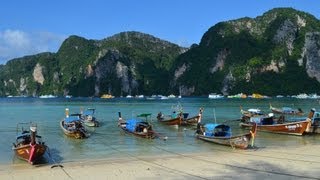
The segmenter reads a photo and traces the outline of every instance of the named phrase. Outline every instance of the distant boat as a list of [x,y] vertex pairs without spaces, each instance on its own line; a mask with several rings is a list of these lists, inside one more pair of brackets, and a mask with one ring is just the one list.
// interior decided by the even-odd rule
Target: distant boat
[[131,95],[127,95],[126,98],[132,98],[132,96]]
[[42,95],[38,97],[40,98],[57,98],[57,96],[53,95],[49,94],[51,95]]
[[296,98],[301,99],[306,99],[310,97],[305,93],[300,93],[302,94],[298,94],[296,97]]
[[212,93],[208,95],[208,98],[211,99],[220,99],[224,98],[224,96],[220,94],[218,94]]
[[232,95],[226,96],[229,98],[247,98],[247,95],[242,93],[238,93],[240,94]]
[[[16,138],[16,142],[14,143],[12,148],[15,153],[17,157],[30,163],[30,164],[34,164],[41,158],[42,158],[45,153],[47,149],[47,147],[41,138],[42,137],[37,134],[37,127],[35,124],[31,123],[19,123],[17,126],[17,130],[21,128],[22,128],[22,132],[18,134]],[[27,124],[29,129],[30,130],[24,129],[26,128],[22,126]]]
[[99,98],[108,99],[114,98],[115,97],[110,94],[104,94]]
[[142,99],[144,98],[144,95],[136,95],[135,98]]
[[176,98],[176,96],[172,94],[171,94],[167,97],[170,98]]
[[[232,135],[232,132],[230,126],[223,124],[208,123],[204,125],[203,125],[199,123],[197,127],[196,133],[196,137],[199,139],[210,142],[223,145],[230,146],[235,148],[246,149],[249,145],[251,139],[254,140],[254,135],[255,137],[257,127],[255,126],[252,127],[251,131],[245,134],[236,135]],[[253,141],[252,144],[253,146]]]
[[261,99],[266,97],[262,95],[257,93],[253,93],[251,97],[257,99]]

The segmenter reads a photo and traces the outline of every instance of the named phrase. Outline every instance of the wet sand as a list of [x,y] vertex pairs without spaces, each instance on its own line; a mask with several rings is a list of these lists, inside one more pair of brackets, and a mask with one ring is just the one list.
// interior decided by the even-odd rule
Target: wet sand
[[213,151],[209,153],[197,153],[185,154],[173,153],[170,155],[151,157],[145,157],[125,156],[121,159],[104,159],[92,161],[87,161],[71,162],[60,164],[64,167],[57,167],[51,168],[53,164],[35,167],[37,166],[0,165],[0,179],[44,179],[48,180],[53,179],[144,179],[247,179],[320,179],[320,152],[319,154],[320,145],[308,145],[303,147],[289,148],[284,147],[272,148],[266,147],[262,148],[243,150],[218,151]]

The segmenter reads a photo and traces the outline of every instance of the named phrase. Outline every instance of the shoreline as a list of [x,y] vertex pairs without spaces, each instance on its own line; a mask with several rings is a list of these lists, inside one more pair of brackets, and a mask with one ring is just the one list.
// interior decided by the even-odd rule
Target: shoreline
[[[283,147],[273,148],[269,147],[244,150],[232,150],[228,151],[218,150],[210,152],[200,153],[184,153],[174,152],[168,155],[152,156],[132,156],[125,154],[123,158],[118,158],[78,161],[61,163],[62,167],[56,167],[52,168],[52,164],[42,165],[38,167],[29,165],[22,164],[0,165],[0,179],[44,179],[81,179],[175,179],[320,179],[320,154],[318,153],[320,145],[307,145],[299,147]],[[212,146],[219,146],[212,143]]]

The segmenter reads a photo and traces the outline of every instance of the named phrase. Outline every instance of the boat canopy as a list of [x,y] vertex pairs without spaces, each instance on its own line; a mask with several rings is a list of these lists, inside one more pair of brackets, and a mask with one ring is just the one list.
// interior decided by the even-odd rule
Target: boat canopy
[[94,113],[95,109],[93,108],[89,108],[83,112],[83,115],[88,116],[92,116]]
[[134,119],[130,119],[126,121],[126,129],[131,132],[134,132],[136,127],[139,123],[142,123],[142,120]]
[[70,117],[66,117],[65,120],[66,123],[71,123],[77,121],[79,121],[81,119],[77,116],[68,116]]
[[254,122],[260,125],[272,125],[274,123],[273,118],[272,116],[255,116],[257,117],[252,117],[250,118],[250,122]]
[[215,136],[219,137],[220,136],[222,137],[231,136],[231,130],[230,126],[222,124],[209,123],[204,125],[205,129],[205,136]]

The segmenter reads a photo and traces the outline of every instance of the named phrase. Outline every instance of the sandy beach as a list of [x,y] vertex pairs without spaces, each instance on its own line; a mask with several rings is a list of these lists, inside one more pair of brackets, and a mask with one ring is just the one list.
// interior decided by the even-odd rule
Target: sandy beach
[[13,179],[88,179],[260,179],[320,179],[320,155],[319,153],[320,145],[310,145],[294,148],[288,148],[284,147],[274,148],[262,147],[254,149],[242,150],[231,149],[228,152],[220,150],[217,144],[217,149],[209,153],[201,153],[181,154],[177,152],[170,152],[170,155],[153,157],[138,157],[125,154],[123,158],[119,159],[104,159],[92,161],[86,161],[62,163],[62,167],[52,167],[52,165],[35,166],[3,165],[0,166],[0,179],[4,179],[8,180]]

